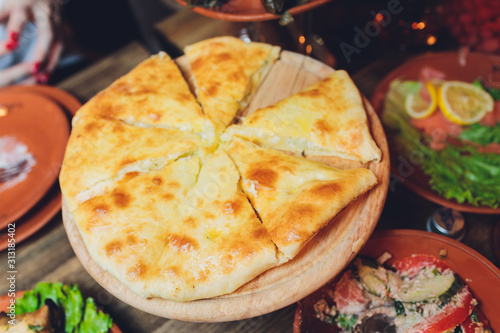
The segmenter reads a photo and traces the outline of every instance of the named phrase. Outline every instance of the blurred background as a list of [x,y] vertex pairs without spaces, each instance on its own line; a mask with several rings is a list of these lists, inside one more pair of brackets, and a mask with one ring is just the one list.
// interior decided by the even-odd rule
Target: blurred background
[[277,20],[250,24],[215,20],[192,12],[173,0],[86,0],[66,0],[62,7],[66,53],[76,52],[82,56],[81,61],[74,66],[55,73],[52,83],[118,49],[134,40],[139,40],[152,54],[164,49],[174,57],[181,54],[182,42],[175,43],[175,37],[182,38],[182,24],[193,30],[200,30],[196,35],[200,39],[223,33],[234,34],[244,29],[250,29],[252,39],[275,43],[286,49],[306,53],[333,66],[345,69],[352,73],[381,58],[409,54],[414,54],[431,50],[456,49],[463,45],[474,50],[492,53],[500,53],[500,2],[492,0],[475,1],[465,0],[394,0],[386,1],[360,0],[356,1],[336,0],[314,9],[294,16],[294,22],[282,27]]

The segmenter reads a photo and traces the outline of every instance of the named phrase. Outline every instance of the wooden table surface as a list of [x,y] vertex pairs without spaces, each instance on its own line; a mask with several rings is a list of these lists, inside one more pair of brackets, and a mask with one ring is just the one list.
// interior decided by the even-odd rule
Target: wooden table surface
[[[38,281],[60,281],[70,284],[78,284],[85,295],[94,297],[97,303],[106,311],[110,313],[123,332],[141,333],[164,332],[291,332],[294,316],[295,304],[266,315],[246,320],[213,324],[184,322],[157,317],[135,309],[118,300],[97,284],[85,270],[76,257],[68,241],[62,222],[61,214],[59,212],[47,225],[34,235],[16,246],[17,279],[16,284],[17,291],[32,288]],[[128,71],[149,55],[146,49],[138,43],[132,43],[92,66],[62,82],[59,87],[71,93],[84,102],[111,83],[115,79]],[[399,184],[390,189],[383,215],[376,229],[389,229],[400,228],[425,230],[425,219],[438,207],[414,194]],[[470,214],[465,214],[468,232],[463,242],[475,249],[499,266],[499,262],[494,256],[490,239],[494,228],[500,219],[498,216],[485,216]],[[365,95],[369,96],[379,79],[391,68],[395,67],[402,59],[397,57],[373,65],[352,77]],[[8,291],[7,268],[0,271],[0,288],[2,295]],[[0,259],[4,268],[7,263],[7,252],[1,251]],[[175,40],[182,40],[181,36],[176,35]]]

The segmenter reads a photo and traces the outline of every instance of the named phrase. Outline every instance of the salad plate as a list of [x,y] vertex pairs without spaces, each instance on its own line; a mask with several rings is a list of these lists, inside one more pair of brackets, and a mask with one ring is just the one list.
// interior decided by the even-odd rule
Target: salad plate
[[[463,163],[457,160],[449,160],[446,167],[449,171],[442,169],[437,171],[440,162],[430,161],[429,164],[434,163],[437,167],[429,166],[424,170],[422,159],[409,155],[408,151],[403,151],[394,130],[394,126],[388,126],[386,107],[386,101],[391,91],[391,84],[412,81],[420,81],[423,77],[431,75],[439,76],[445,82],[463,81],[468,83],[479,82],[487,83],[491,89],[500,87],[500,57],[476,53],[447,52],[420,55],[410,60],[391,72],[378,84],[371,97],[371,102],[377,113],[381,116],[388,137],[391,154],[391,171],[397,180],[419,195],[437,204],[464,212],[488,214],[500,214],[498,199],[492,205],[482,204],[493,197],[490,193],[481,193],[481,187],[489,184],[494,188],[500,188],[492,183],[496,177],[473,172],[476,164],[482,163],[482,160],[475,160],[476,157],[482,157],[471,150],[453,150],[459,154],[465,156],[468,161],[457,167],[462,173],[470,173],[465,176],[476,178],[476,193],[471,195],[464,185],[461,192],[457,194],[454,188],[447,185],[446,191],[437,192],[435,186],[451,177],[460,179],[463,175],[455,176],[451,170],[456,167],[455,162]],[[451,125],[458,129],[458,133],[466,130],[470,133],[472,129],[476,129],[477,136],[485,129],[482,125],[483,121],[473,126],[459,125],[448,122],[444,116],[446,126]],[[411,126],[406,126],[404,131],[408,134],[408,129],[421,132],[415,140],[422,140],[423,134],[420,129],[413,128],[413,119],[406,114],[403,105],[401,113],[407,115],[402,117]],[[488,117],[497,122],[492,128],[500,128],[498,116],[499,102],[495,102],[493,111],[488,113]],[[496,161],[498,150],[494,150],[490,155],[496,158],[487,167],[493,173],[500,170]],[[468,146],[468,141],[462,140],[446,139],[446,148],[454,146],[447,143],[454,140],[458,142],[458,147]],[[436,131],[442,130],[443,122],[436,122]],[[428,174],[439,172],[441,177],[433,179]],[[439,106],[434,113],[441,113]],[[440,161],[447,161],[444,157]],[[479,146],[473,143],[474,147]],[[490,146],[499,144],[495,143]]]
[[[463,244],[447,237],[424,231],[410,230],[388,230],[375,232],[360,252],[360,255],[378,258],[387,252],[391,256],[387,263],[391,265],[416,255],[416,257],[432,256],[437,259],[441,258],[442,262],[458,275],[460,279],[467,285],[472,295],[478,302],[478,308],[484,315],[494,332],[500,331],[500,318],[497,314],[497,310],[500,306],[500,299],[496,296],[500,294],[500,270],[480,254]],[[315,333],[340,332],[335,324],[329,324],[317,319],[314,305],[321,299],[328,299],[334,289],[334,285],[337,281],[337,278],[299,302],[296,309],[294,325],[294,333],[317,332]]]
[[[14,293],[6,294],[0,296],[0,312],[10,313],[10,309],[13,299],[15,299],[17,304],[23,297],[26,291],[18,291]],[[41,283],[35,288],[39,288],[42,286],[54,295],[56,292],[49,290],[51,286],[58,285],[58,283]],[[119,327],[113,322],[107,333],[122,333]],[[99,307],[97,310],[93,320],[102,320],[103,316],[110,316],[102,313]],[[45,321],[44,314],[43,312],[32,316],[31,318],[36,321]],[[75,297],[69,302],[74,302],[69,305],[69,307],[77,307],[77,298]],[[77,287],[73,285],[71,292],[75,293],[75,287],[76,289],[76,293],[81,295]],[[37,329],[43,329],[43,327],[33,327],[35,325],[31,325],[34,332]],[[49,315],[50,319],[47,320],[55,319],[55,315]],[[85,296],[81,296],[83,300],[86,300]],[[52,295],[47,298],[55,298]],[[71,312],[67,312],[65,315],[71,314]],[[84,330],[81,329],[77,332],[81,332]],[[74,322],[77,319],[73,319]],[[97,331],[92,331],[97,333]]]

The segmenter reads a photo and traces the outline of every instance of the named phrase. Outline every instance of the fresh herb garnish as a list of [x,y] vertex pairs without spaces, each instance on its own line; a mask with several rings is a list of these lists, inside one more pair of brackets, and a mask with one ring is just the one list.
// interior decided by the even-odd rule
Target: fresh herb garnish
[[483,146],[493,143],[500,143],[500,123],[498,123],[494,126],[484,126],[478,123],[477,123],[470,126],[470,128],[465,129],[461,132],[460,137],[461,139],[477,143]]
[[357,315],[350,315],[339,313],[336,320],[337,321],[337,325],[341,328],[343,328],[349,331],[352,331],[356,322],[358,318]]
[[405,315],[405,308],[402,302],[399,301],[395,301],[394,304],[395,309],[396,313],[396,315],[400,316],[401,315]]
[[471,316],[470,314],[472,320],[474,323],[478,323],[479,321],[477,311],[474,309],[471,314]]
[[44,329],[44,327],[39,325],[36,325],[28,324],[28,329],[35,332],[38,332]]

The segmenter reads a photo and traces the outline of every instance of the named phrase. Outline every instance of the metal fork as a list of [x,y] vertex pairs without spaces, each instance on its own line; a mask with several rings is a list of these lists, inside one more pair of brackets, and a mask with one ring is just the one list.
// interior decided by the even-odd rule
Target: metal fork
[[0,168],[0,183],[2,183],[6,182],[15,177],[24,171],[28,165],[28,159],[24,159],[6,168]]

